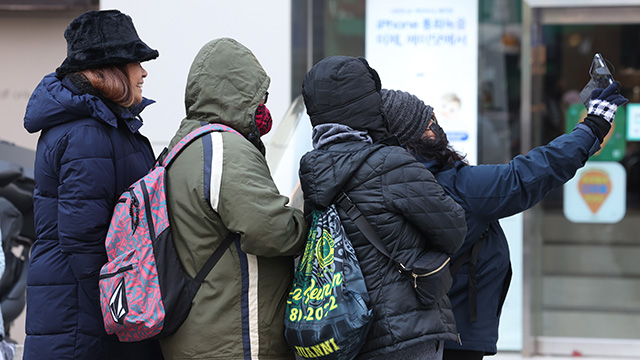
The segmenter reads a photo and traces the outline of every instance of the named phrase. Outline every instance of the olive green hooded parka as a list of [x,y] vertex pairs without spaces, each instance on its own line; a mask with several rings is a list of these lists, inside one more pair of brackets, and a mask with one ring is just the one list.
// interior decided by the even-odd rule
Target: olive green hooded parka
[[165,359],[293,359],[293,354],[283,336],[283,322],[286,300],[293,274],[293,256],[302,252],[308,229],[301,212],[286,205],[289,200],[280,194],[273,181],[264,154],[264,146],[255,122],[255,112],[269,85],[270,79],[251,51],[233,39],[224,38],[208,42],[196,56],[188,76],[185,98],[186,116],[170,144],[170,148],[191,131],[207,123],[222,123],[240,132],[242,136],[229,132],[214,132],[199,139],[184,149],[167,171],[168,201],[174,241],[184,269],[191,277],[195,275],[229,231],[240,233],[240,239],[232,244],[206,278],[194,300],[190,314],[177,333],[161,341]]

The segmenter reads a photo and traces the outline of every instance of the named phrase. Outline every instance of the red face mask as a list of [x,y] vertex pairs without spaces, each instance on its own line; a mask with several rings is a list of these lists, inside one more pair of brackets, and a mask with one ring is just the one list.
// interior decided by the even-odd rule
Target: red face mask
[[271,129],[272,125],[272,118],[270,112],[265,105],[259,105],[256,111],[255,120],[261,136],[263,136],[268,133]]

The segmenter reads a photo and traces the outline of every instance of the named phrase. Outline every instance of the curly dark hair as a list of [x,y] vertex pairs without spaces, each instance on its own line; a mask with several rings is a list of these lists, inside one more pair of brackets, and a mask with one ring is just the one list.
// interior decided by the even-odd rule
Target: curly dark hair
[[465,159],[465,155],[461,154],[451,147],[443,130],[434,138],[424,136],[420,138],[414,138],[408,141],[404,144],[405,148],[414,155],[419,155],[426,159],[435,159],[442,168],[447,167],[454,167],[456,162],[460,161],[466,165],[468,165],[468,161]]

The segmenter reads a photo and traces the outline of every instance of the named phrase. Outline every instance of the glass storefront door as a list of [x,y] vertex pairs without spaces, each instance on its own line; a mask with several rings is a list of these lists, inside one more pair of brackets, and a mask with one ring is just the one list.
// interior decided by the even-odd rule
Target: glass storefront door
[[[594,52],[601,52],[615,68],[614,77],[623,83],[623,93],[632,103],[619,111],[614,130],[602,152],[590,161],[587,173],[576,176],[574,184],[554,191],[540,204],[523,213],[523,227],[515,230],[523,235],[523,256],[512,259],[515,267],[522,265],[523,280],[521,285],[514,280],[510,293],[522,295],[522,320],[504,313],[500,328],[522,330],[522,355],[596,356],[608,359],[623,359],[627,356],[640,357],[640,230],[640,58],[640,0],[478,0],[479,19],[478,130],[478,163],[503,163],[570,130],[584,115],[585,110],[576,97],[589,78],[588,72]],[[327,56],[336,55],[365,56],[366,0],[309,0],[292,2],[292,100],[298,96],[305,73],[314,63]],[[298,136],[295,131],[310,131],[291,127],[288,131],[276,131],[274,135],[282,146]],[[290,192],[295,181],[297,163],[294,159],[279,162],[289,164],[291,180],[280,191]],[[295,100],[292,107],[290,124],[303,122],[303,110]],[[293,142],[298,152],[310,144]],[[521,350],[518,346],[501,347],[499,342],[499,350]],[[267,154],[278,155],[280,150],[268,150]]]
[[530,148],[545,144],[562,133],[569,132],[587,113],[578,95],[589,79],[589,69],[594,53],[601,53],[608,61],[614,77],[622,83],[622,94],[629,99],[629,105],[619,109],[612,129],[602,150],[564,187],[553,192],[540,204],[526,214],[525,221],[525,279],[529,313],[528,317],[529,352],[548,355],[621,357],[640,354],[640,189],[640,7],[609,6],[612,2],[602,1],[606,6],[581,7],[525,8],[530,24],[530,47],[523,52],[531,58],[531,69],[525,69],[523,95],[523,126]]

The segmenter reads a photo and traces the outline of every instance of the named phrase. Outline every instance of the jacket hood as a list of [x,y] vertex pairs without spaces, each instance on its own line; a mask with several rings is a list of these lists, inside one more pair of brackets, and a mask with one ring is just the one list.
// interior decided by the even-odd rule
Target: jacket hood
[[[312,208],[323,209],[332,204],[337,196],[341,191],[346,190],[345,185],[362,166],[370,155],[385,145],[381,144],[370,145],[364,142],[348,142],[331,145],[324,149],[310,151],[303,156],[300,162],[300,174],[301,186],[304,193],[309,195],[308,201],[313,204]],[[372,177],[375,173],[374,169],[371,169]],[[305,203],[305,213],[308,207]]]
[[203,46],[193,61],[187,80],[185,95],[186,121],[193,120],[210,123],[219,123],[227,125],[238,131],[264,153],[264,146],[260,138],[260,134],[255,121],[255,113],[270,84],[270,79],[266,72],[250,50],[235,40],[228,38],[222,38],[211,41]]
[[302,93],[307,111],[313,126],[328,123],[339,123],[350,127],[356,130],[364,130],[377,142],[390,136],[382,110],[381,92],[381,84],[377,72],[369,66],[365,59],[345,56],[333,56],[324,59],[319,62],[307,73],[303,82]]
[[29,133],[33,133],[51,128],[60,124],[89,117],[104,121],[113,126],[118,127],[118,118],[127,119],[137,117],[144,108],[156,101],[144,98],[142,102],[130,108],[122,108],[123,112],[117,116],[109,108],[99,97],[89,94],[80,94],[67,78],[59,79],[54,72],[43,78],[30,97],[26,110],[24,120],[24,127]]

